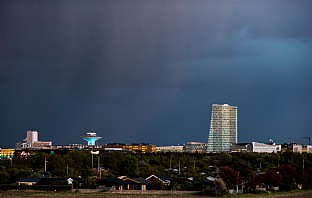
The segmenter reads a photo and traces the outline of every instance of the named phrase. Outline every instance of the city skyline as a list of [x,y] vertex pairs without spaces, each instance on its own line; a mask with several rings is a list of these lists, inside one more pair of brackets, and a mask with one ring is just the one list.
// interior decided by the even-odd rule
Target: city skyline
[[193,0],[139,1],[123,0],[67,0],[43,1],[1,0],[0,5],[0,121],[1,131],[0,146],[11,147],[22,138],[26,130],[38,130],[42,140],[51,140],[53,144],[64,145],[83,142],[79,136],[88,131],[93,131],[103,136],[101,143],[118,142],[148,142],[158,145],[175,145],[190,141],[207,142],[212,103],[233,104],[239,107],[238,142],[265,141],[308,143],[307,139],[302,138],[312,136],[312,125],[310,118],[312,95],[312,26],[310,22],[312,18],[312,2],[308,0],[263,1]]

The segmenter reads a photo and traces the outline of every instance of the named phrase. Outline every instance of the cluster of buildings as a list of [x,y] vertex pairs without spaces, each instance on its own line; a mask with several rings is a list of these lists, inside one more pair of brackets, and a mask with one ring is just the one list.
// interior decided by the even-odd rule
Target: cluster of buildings
[[38,138],[38,132],[36,131],[27,131],[26,134],[26,138],[21,142],[16,143],[16,148],[26,149],[27,148],[40,148],[52,146],[52,141],[39,141]]
[[312,153],[312,145],[304,145],[293,143],[287,143],[278,145],[271,141],[267,143],[254,142],[246,143],[237,143],[237,138],[238,134],[237,129],[237,107],[226,104],[213,104],[212,108],[209,133],[207,142],[187,142],[182,145],[156,146],[148,143],[134,143],[130,144],[116,143],[112,143],[104,145],[98,145],[97,142],[102,137],[93,132],[89,132],[80,137],[87,142],[87,145],[77,144],[58,146],[53,146],[51,141],[38,141],[38,131],[26,131],[26,138],[22,141],[17,143],[15,149],[0,149],[0,158],[12,158],[16,150],[19,154],[23,154],[25,150],[31,150],[35,151],[40,150],[49,150],[55,152],[66,152],[67,150],[78,149],[88,149],[92,148],[92,150],[129,152],[145,153],[162,152],[172,152],[205,153],[236,152],[247,152],[270,153],[284,152],[287,151],[299,153]]

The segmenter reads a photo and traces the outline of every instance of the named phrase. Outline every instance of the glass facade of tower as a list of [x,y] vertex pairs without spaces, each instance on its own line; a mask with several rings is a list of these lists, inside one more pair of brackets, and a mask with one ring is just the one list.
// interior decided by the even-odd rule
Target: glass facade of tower
[[236,144],[237,142],[237,107],[235,106],[230,106],[227,104],[213,104],[212,107],[212,113],[211,118],[209,135],[208,137],[207,152],[230,152],[232,144]]

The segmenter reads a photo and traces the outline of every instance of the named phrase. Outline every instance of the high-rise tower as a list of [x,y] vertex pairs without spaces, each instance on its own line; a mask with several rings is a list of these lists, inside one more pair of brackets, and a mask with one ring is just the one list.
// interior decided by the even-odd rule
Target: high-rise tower
[[235,106],[230,106],[227,104],[213,104],[212,107],[212,113],[211,118],[209,135],[208,137],[207,152],[229,152],[231,148],[232,144],[238,143],[237,142],[237,107]]

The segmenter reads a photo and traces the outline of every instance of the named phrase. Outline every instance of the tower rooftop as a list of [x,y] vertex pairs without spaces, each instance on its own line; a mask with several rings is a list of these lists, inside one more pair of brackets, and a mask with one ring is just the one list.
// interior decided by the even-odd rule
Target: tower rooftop
[[87,141],[88,145],[95,145],[95,142],[103,137],[99,136],[94,132],[87,132],[86,135],[80,137],[84,140]]

